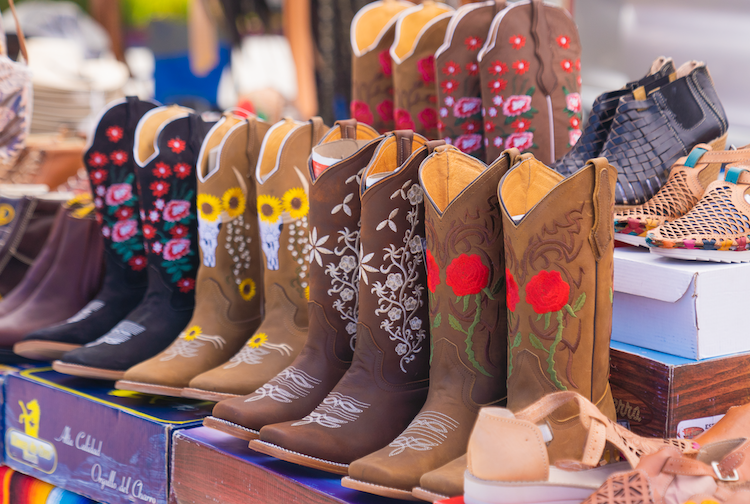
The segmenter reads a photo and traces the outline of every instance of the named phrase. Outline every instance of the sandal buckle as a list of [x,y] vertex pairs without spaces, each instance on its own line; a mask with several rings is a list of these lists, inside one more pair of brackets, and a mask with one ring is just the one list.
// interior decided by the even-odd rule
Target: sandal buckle
[[719,467],[719,463],[714,460],[711,464],[712,468],[713,468],[718,480],[725,482],[734,482],[739,481],[739,476],[736,469],[733,469],[732,475],[728,476],[724,476],[721,471]]

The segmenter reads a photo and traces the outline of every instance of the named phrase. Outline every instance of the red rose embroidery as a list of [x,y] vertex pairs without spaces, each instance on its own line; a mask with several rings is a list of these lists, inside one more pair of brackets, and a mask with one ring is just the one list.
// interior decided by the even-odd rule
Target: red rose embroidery
[[569,284],[563,280],[559,272],[542,270],[529,281],[525,288],[526,300],[532,307],[537,314],[542,314],[559,311],[568,303],[570,288]]
[[118,184],[114,184],[109,187],[106,194],[105,199],[106,204],[110,206],[116,206],[129,201],[132,197],[132,185],[125,183]]
[[186,146],[186,142],[178,137],[171,139],[167,142],[167,146],[175,153],[178,154],[184,151]]
[[462,254],[453,259],[446,269],[446,284],[452,287],[454,295],[459,297],[473,294],[477,294],[487,287],[489,276],[489,268],[483,264],[479,255],[475,254],[470,255]]
[[375,107],[380,117],[383,122],[388,122],[393,120],[394,116],[393,101],[388,99],[384,100]]
[[123,242],[136,235],[138,228],[137,220],[131,219],[116,222],[112,228],[111,237],[114,242]]
[[525,60],[516,60],[512,65],[513,69],[515,70],[516,74],[521,75],[525,74],[529,69],[529,62]]
[[121,150],[111,152],[110,157],[111,161],[118,166],[122,166],[128,160],[128,156],[126,152]]
[[560,64],[563,70],[568,73],[572,72],[573,68],[573,64],[571,60],[567,59],[563,59]]
[[478,72],[479,68],[477,63],[475,62],[470,62],[465,67],[467,72],[470,76],[474,76],[478,74]]
[[529,128],[530,124],[528,120],[524,119],[517,119],[512,122],[511,125],[515,132],[523,132],[525,131]]
[[178,224],[173,227],[170,231],[170,235],[174,238],[185,238],[188,234],[188,230],[187,226],[180,224]]
[[497,78],[499,79],[491,80],[488,84],[489,89],[493,93],[497,93],[501,92],[505,89],[507,85],[507,81],[501,78]]
[[453,107],[453,112],[456,117],[461,118],[466,118],[480,113],[482,104],[481,98],[473,98],[463,97],[456,101]]
[[513,133],[508,136],[505,142],[506,148],[517,148],[521,151],[531,148],[533,145],[533,133],[529,132],[522,132],[520,133]]
[[106,131],[106,135],[111,142],[115,143],[123,138],[123,129],[118,126],[110,126]]
[[458,85],[458,83],[455,79],[451,79],[442,82],[441,85],[442,88],[444,93],[448,94],[453,93],[456,89]]
[[572,116],[574,117],[571,117],[569,122],[571,127],[574,128],[579,128],[580,126],[580,119],[576,116]]
[[148,224],[144,224],[143,229],[143,234],[146,239],[151,239],[155,237],[156,235],[156,230],[152,225]]
[[352,117],[358,121],[364,123],[368,124],[372,124],[373,120],[373,116],[370,109],[368,104],[361,101],[353,100],[350,105],[350,109]]
[[508,309],[512,312],[514,312],[517,304],[520,300],[519,293],[519,289],[514,277],[507,267],[505,271],[506,277],[506,301]]
[[105,166],[108,162],[108,158],[106,155],[99,152],[93,152],[89,157],[89,165],[100,168]]
[[164,220],[170,222],[176,222],[187,217],[190,213],[191,202],[183,200],[172,200],[167,203],[163,213]]
[[507,72],[507,65],[504,63],[497,60],[489,66],[488,72],[493,75],[500,76]]
[[436,111],[432,108],[427,108],[423,109],[418,115],[418,118],[423,125],[424,129],[428,130],[436,128],[438,119]]
[[381,66],[381,70],[384,75],[388,77],[392,75],[392,62],[388,48],[385,50],[380,52],[378,56],[379,62]]
[[478,49],[483,45],[483,40],[475,36],[471,36],[466,39],[465,40],[465,44],[470,51],[474,51]]
[[172,171],[168,164],[161,162],[157,162],[155,167],[152,171],[153,175],[160,178],[166,178],[172,174]]
[[561,48],[568,49],[569,47],[570,41],[569,37],[568,37],[564,35],[560,35],[562,36],[558,36],[556,40],[558,44]]
[[115,216],[116,216],[118,220],[125,220],[130,219],[133,215],[133,209],[129,207],[123,206],[122,206],[115,211]]
[[181,258],[187,255],[190,250],[190,241],[187,239],[182,238],[178,239],[171,239],[164,245],[163,254],[163,258],[168,261],[173,261]]
[[531,96],[525,95],[511,95],[504,101],[502,106],[503,114],[508,117],[514,117],[530,110],[531,108]]
[[424,83],[430,83],[435,81],[434,56],[430,55],[417,61],[417,69],[421,75],[421,77]]
[[191,172],[191,168],[188,164],[184,163],[179,163],[174,166],[174,172],[175,176],[181,179],[184,179],[189,176]]
[[481,147],[482,141],[482,135],[478,134],[467,134],[459,136],[455,139],[454,145],[460,150],[465,153],[469,153],[473,152],[477,150]]
[[131,258],[128,262],[132,270],[136,271],[140,271],[144,269],[147,265],[147,260],[145,256],[141,255],[136,255]]
[[460,125],[464,133],[468,134],[480,132],[481,128],[481,122],[476,120],[469,120]]
[[566,97],[566,108],[572,112],[577,113],[581,112],[581,98],[579,93],[569,93]]
[[394,114],[395,125],[396,129],[415,129],[413,120],[410,114],[407,110],[401,109],[395,109]]
[[525,41],[526,41],[525,37],[519,34],[520,35],[514,35],[509,38],[509,42],[515,50],[521,49],[525,45]]
[[178,289],[183,293],[187,293],[194,289],[195,284],[195,280],[191,278],[183,278],[177,282]]
[[428,280],[428,288],[430,292],[434,293],[437,286],[441,283],[439,267],[430,250],[426,250],[426,265]]
[[583,132],[579,129],[573,129],[568,132],[569,134],[569,144],[571,147],[575,145],[581,136]]
[[162,181],[156,181],[151,183],[149,187],[154,195],[155,196],[163,196],[168,192],[170,185],[169,183]]
[[92,170],[90,177],[93,184],[100,184],[107,180],[108,172],[102,169],[98,169],[93,171]]
[[449,76],[453,76],[457,75],[461,72],[461,68],[458,64],[453,61],[447,61],[442,70],[442,73]]

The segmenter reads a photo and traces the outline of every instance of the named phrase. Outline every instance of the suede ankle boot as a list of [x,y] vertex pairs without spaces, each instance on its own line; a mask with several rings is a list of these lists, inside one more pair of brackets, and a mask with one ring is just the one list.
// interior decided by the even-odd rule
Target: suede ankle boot
[[[148,289],[139,305],[108,332],[85,346],[68,352],[52,364],[58,372],[85,377],[103,379],[120,379],[128,368],[160,352],[176,338],[189,321],[194,307],[194,288],[198,262],[195,205],[196,191],[195,164],[202,141],[212,125],[184,108],[173,106],[153,109],[144,115],[137,127],[133,154],[137,163],[136,178],[140,196],[148,276]],[[117,225],[110,231],[123,241],[138,233],[134,222],[132,226],[128,224]]]
[[301,123],[288,118],[271,127],[263,140],[254,173],[257,195],[260,241],[263,257],[264,320],[236,354],[226,362],[193,378],[182,393],[183,397],[218,401],[230,397],[248,394],[264,384],[289,365],[299,353],[304,345],[307,334],[307,302],[309,275],[309,266],[306,259],[310,249],[308,225],[310,175],[304,168],[313,146],[319,142],[328,129],[317,116],[310,121]]
[[261,142],[270,125],[251,116],[248,120],[227,113],[210,131],[203,143],[196,167],[198,189],[197,204],[201,262],[196,280],[196,304],[193,317],[174,342],[162,352],[128,370],[115,388],[178,397],[192,378],[225,362],[240,349],[261,322],[262,292],[262,264],[253,178],[249,177],[250,167],[255,167]]
[[355,350],[352,364],[338,383],[316,408],[302,419],[264,426],[259,432],[260,440],[250,441],[250,447],[260,452],[294,463],[346,475],[349,463],[384,446],[398,435],[417,414],[427,394],[429,359],[429,324],[423,247],[424,231],[423,193],[419,185],[418,167],[428,154],[427,140],[409,131],[398,131],[387,136],[379,145],[363,175],[360,188],[361,207],[359,311]]
[[91,342],[110,330],[140,303],[146,290],[148,280],[146,268],[147,263],[144,250],[139,198],[135,186],[135,164],[132,153],[136,126],[145,113],[158,106],[155,102],[129,97],[110,104],[100,117],[89,148],[83,156],[94,196],[96,218],[102,227],[106,273],[102,287],[93,300],[79,312],[63,323],[31,333],[14,347],[15,352],[27,358],[46,360],[57,360],[66,352]]
[[342,377],[352,362],[358,316],[360,205],[358,194],[361,174],[382,139],[371,127],[349,120],[337,123],[327,137],[339,130],[342,139],[321,144],[313,148],[308,168],[312,182],[310,188],[310,226],[311,233],[310,298],[307,306],[309,325],[306,343],[299,355],[290,365],[252,394],[219,402],[214,408],[212,416],[204,420],[205,425],[247,440],[255,439],[264,425],[299,419],[311,412],[325,397]]

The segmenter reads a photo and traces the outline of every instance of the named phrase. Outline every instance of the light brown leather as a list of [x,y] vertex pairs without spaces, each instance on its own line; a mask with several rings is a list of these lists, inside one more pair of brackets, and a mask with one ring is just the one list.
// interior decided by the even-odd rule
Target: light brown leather
[[442,466],[424,474],[420,479],[419,489],[420,488],[432,494],[453,497],[463,495],[464,472],[466,471],[467,461],[465,454]]

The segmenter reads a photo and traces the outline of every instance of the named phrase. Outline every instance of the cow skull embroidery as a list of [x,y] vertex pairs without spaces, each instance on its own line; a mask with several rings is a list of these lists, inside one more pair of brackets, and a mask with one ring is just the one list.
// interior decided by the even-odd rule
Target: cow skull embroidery
[[259,220],[259,226],[261,242],[261,247],[266,258],[267,266],[267,270],[279,270],[279,261],[280,237],[283,226],[281,216],[274,222],[270,223],[263,220]]
[[199,242],[203,255],[203,265],[207,267],[216,267],[216,250],[218,243],[218,237],[222,223],[220,218],[212,222],[202,218],[199,214],[198,219]]

